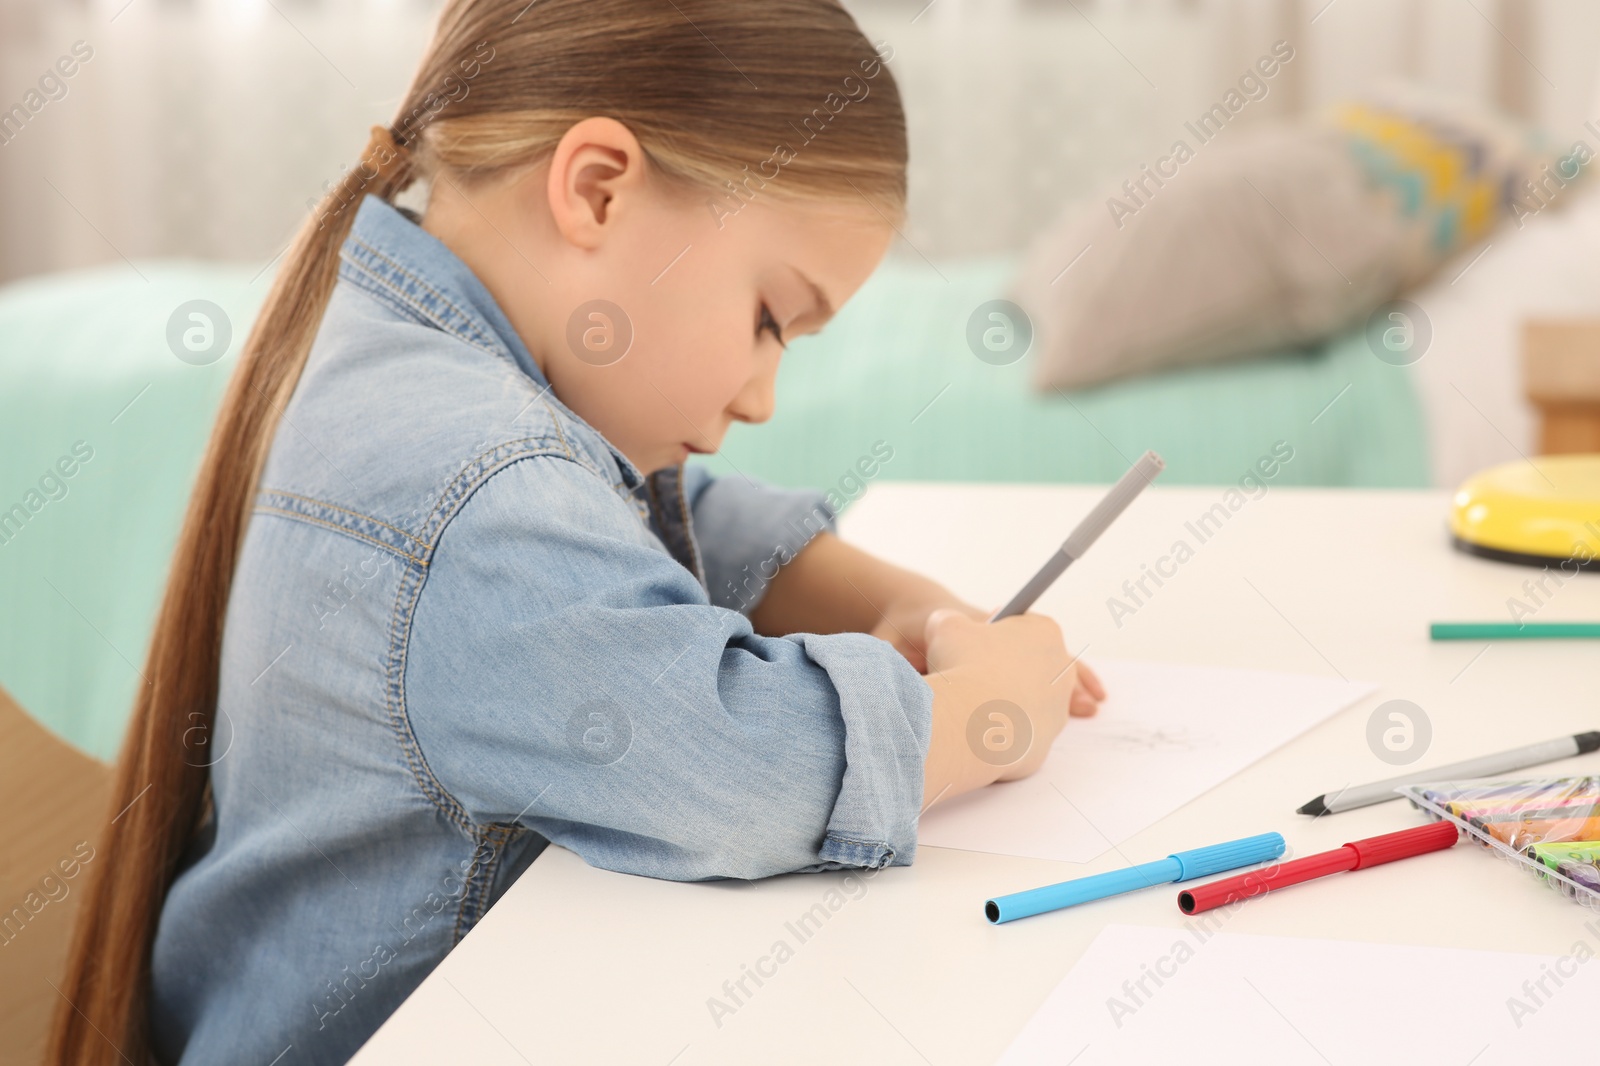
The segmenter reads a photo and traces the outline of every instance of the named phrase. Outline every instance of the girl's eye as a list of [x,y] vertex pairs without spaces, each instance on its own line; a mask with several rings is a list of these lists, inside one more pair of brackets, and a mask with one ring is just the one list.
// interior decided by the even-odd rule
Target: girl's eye
[[761,306],[757,334],[764,330],[770,330],[774,337],[782,347],[786,347],[780,327],[772,315],[768,306],[764,302]]

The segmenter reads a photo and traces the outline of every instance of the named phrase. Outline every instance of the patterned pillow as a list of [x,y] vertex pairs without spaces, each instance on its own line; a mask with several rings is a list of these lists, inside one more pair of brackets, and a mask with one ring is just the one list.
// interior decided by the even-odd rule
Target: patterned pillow
[[1010,294],[1033,321],[1036,346],[1030,379],[1038,389],[1081,387],[1171,367],[1239,358],[1316,343],[1360,321],[1380,305],[1430,277],[1452,256],[1482,239],[1497,223],[1559,205],[1594,153],[1582,140],[1558,157],[1534,134],[1477,109],[1406,90],[1390,90],[1383,96],[1345,104],[1315,118],[1216,133],[1183,156],[1175,152],[1156,162],[1163,181],[1147,166],[1103,204],[1076,204],[1028,251]]

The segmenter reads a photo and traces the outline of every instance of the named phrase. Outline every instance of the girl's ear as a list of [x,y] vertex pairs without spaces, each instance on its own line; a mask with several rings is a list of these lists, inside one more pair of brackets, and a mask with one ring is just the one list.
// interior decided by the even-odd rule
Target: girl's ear
[[586,250],[598,247],[619,211],[632,204],[642,189],[644,178],[644,158],[641,146],[628,128],[613,118],[593,117],[576,122],[563,136],[552,158],[548,174],[546,192],[555,225],[565,240]]

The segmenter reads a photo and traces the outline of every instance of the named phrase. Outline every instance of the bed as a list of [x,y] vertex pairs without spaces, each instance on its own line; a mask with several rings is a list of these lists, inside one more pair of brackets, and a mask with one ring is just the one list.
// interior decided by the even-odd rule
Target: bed
[[[1154,447],[1167,458],[1169,483],[1234,482],[1280,439],[1295,449],[1277,484],[1415,486],[1428,483],[1427,448],[1417,396],[1407,376],[1373,358],[1358,333],[1313,350],[1057,395],[1034,395],[1025,384],[1027,359],[1001,367],[979,361],[965,346],[965,320],[974,306],[1001,293],[1011,261],[998,257],[939,264],[899,259],[886,264],[824,334],[794,343],[781,364],[777,415],[766,425],[734,427],[713,469],[836,492],[846,507],[867,487],[853,471],[880,440],[893,452],[877,476],[892,479],[1085,482],[1110,481],[1142,450]],[[238,346],[263,298],[267,280],[258,266],[163,262],[110,267],[29,280],[0,289],[0,494],[0,509],[27,505],[42,476],[57,471],[36,512],[6,528],[0,548],[0,596],[10,619],[0,650],[0,683],[51,728],[92,755],[112,756],[130,704],[187,493]],[[223,307],[235,337],[229,355],[204,366],[178,360],[166,340],[171,311],[197,298]],[[62,457],[71,459],[72,476],[58,476]]]

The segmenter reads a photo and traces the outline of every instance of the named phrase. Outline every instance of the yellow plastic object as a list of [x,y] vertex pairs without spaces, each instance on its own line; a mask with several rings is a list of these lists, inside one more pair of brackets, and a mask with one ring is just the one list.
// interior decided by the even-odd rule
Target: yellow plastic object
[[1469,478],[1454,494],[1450,528],[1457,548],[1487,558],[1538,566],[1564,562],[1567,569],[1600,569],[1600,454],[1542,456],[1491,468]]

